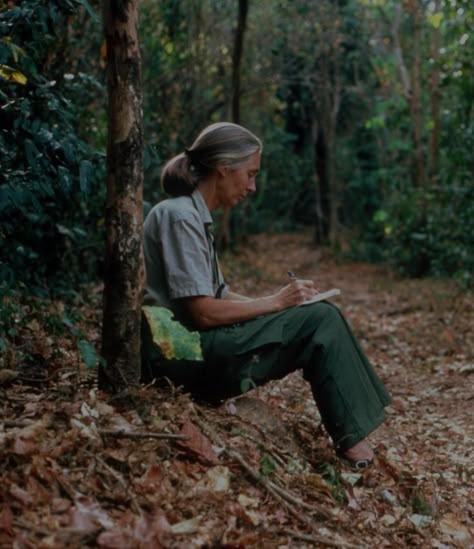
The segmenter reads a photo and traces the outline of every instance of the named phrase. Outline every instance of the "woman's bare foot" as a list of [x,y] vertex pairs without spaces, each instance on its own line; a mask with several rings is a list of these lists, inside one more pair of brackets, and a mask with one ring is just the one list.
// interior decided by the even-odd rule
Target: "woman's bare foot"
[[374,453],[366,440],[360,441],[352,447],[342,453],[342,456],[346,458],[351,461],[357,462],[358,461],[367,460],[368,462],[372,461],[374,457]]

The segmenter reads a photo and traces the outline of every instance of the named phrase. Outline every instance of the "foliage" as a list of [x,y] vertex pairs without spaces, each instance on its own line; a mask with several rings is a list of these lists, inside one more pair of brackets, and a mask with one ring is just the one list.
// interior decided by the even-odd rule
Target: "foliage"
[[0,211],[2,255],[0,266],[0,277],[9,285],[27,284],[31,289],[44,289],[50,285],[50,291],[70,292],[71,287],[96,275],[101,248],[102,194],[98,185],[102,171],[102,156],[96,154],[78,135],[75,118],[75,108],[68,97],[71,75],[62,59],[66,42],[69,19],[80,3],[71,1],[49,2],[30,0],[0,12],[0,65],[9,64],[25,77],[25,81],[3,81],[0,93],[3,121],[0,137],[0,153],[2,157],[2,169],[0,175]]
[[439,276],[453,276],[464,286],[471,286],[474,269],[474,256],[472,252],[474,244],[474,188],[456,189],[451,188],[437,192],[412,191],[401,197],[395,197],[393,204],[389,204],[385,215],[379,210],[378,218],[383,226],[386,244],[385,249],[385,257],[404,274],[410,276],[419,276],[429,273]]
[[[296,229],[328,222],[333,208],[337,245],[341,235],[349,235],[351,255],[374,261],[387,261],[406,275],[454,276],[461,284],[472,284],[472,197],[474,132],[472,122],[473,42],[469,34],[474,18],[474,11],[469,0],[442,0],[422,3],[352,0],[338,2],[305,0],[275,2],[267,0],[250,5],[243,50],[241,112],[243,123],[264,139],[264,151],[256,195],[232,211],[231,229],[234,242],[258,231]],[[106,124],[104,83],[105,56],[96,0],[90,5],[84,0],[26,0],[17,4],[0,4],[0,93],[2,118],[0,192],[0,233],[2,252],[0,275],[11,286],[25,283],[30,288],[65,292],[100,273],[104,192]],[[140,32],[144,105],[145,159],[145,210],[165,195],[158,189],[159,171],[164,161],[187,146],[205,124],[229,118],[230,108],[233,39],[237,20],[237,3],[219,0],[145,1],[141,3]],[[412,82],[419,68],[419,130],[426,176],[423,186],[417,184],[413,107],[403,87],[401,59]],[[415,8],[420,10],[420,63],[417,67],[413,32]],[[401,8],[399,29],[400,52],[395,49],[394,14]],[[333,123],[326,117],[333,111]]]
[[[377,77],[374,106],[355,136],[346,140],[347,157],[356,152],[347,189],[347,203],[351,204],[350,225],[359,229],[352,243],[353,253],[371,260],[386,260],[403,274],[410,276],[453,276],[464,286],[472,285],[473,259],[472,250],[472,185],[474,170],[472,151],[474,136],[472,124],[472,41],[468,41],[468,29],[474,19],[474,11],[468,2],[457,0],[452,2],[438,2],[439,11],[434,10],[436,3],[418,7],[422,10],[422,23],[421,104],[423,125],[420,129],[424,147],[422,160],[428,170],[424,184],[420,188],[414,177],[414,161],[413,121],[409,105],[401,90],[400,67],[393,52],[390,23],[395,3],[385,0],[375,9],[365,2],[368,28],[372,29],[371,45],[373,50],[371,62]],[[408,8],[403,14],[402,54],[409,69],[413,63],[411,37],[412,14]],[[439,149],[435,146],[436,116],[439,116]],[[439,33],[439,46],[434,50],[434,32]],[[434,85],[433,72],[439,75],[439,91]],[[439,97],[438,113],[435,101]]]

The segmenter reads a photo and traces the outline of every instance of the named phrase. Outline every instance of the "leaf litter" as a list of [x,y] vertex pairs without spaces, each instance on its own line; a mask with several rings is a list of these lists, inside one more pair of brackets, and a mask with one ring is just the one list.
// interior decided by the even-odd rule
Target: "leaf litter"
[[[309,234],[256,235],[233,256],[222,257],[223,268],[235,291],[256,295],[270,292],[287,283],[286,271],[316,280],[321,291],[335,285],[343,290],[337,301],[394,399],[385,422],[369,439],[378,452],[375,468],[353,474],[337,461],[307,386],[298,372],[215,407],[202,406],[176,387],[150,385],[139,390],[135,407],[124,407],[96,388],[95,372],[85,366],[73,334],[57,334],[39,313],[28,321],[17,340],[37,362],[24,369],[21,352],[10,346],[2,364],[7,371],[1,384],[0,467],[0,547],[36,548],[85,547],[370,547],[474,547],[474,511],[473,340],[472,323],[474,312],[472,293],[462,292],[448,281],[403,280],[379,266],[337,262],[325,251],[313,250]],[[95,289],[81,312],[89,341],[98,342],[100,331],[99,292]]]

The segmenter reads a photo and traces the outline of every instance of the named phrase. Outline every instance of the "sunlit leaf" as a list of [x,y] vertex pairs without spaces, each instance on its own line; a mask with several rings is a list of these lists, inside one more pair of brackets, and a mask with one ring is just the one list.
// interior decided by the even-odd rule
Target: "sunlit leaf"
[[159,346],[166,359],[179,359],[197,361],[203,360],[200,336],[198,332],[193,332],[188,330],[180,323],[172,319],[172,312],[164,307],[158,307],[144,306],[143,310],[151,330],[154,342]]
[[21,72],[6,65],[0,65],[0,77],[7,81],[23,85],[27,84],[27,77]]
[[428,16],[428,20],[432,26],[437,30],[440,26],[443,19],[443,14],[442,12],[438,12]]

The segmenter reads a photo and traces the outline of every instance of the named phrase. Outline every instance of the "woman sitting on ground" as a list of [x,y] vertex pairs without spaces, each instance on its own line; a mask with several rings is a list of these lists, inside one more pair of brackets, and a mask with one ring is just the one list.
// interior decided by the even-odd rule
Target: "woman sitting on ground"
[[[324,425],[333,442],[338,456],[355,469],[367,467],[373,461],[373,452],[365,438],[385,419],[384,407],[390,403],[390,396],[369,363],[342,314],[336,306],[324,301],[297,307],[318,293],[311,280],[294,280],[274,294],[258,298],[249,298],[232,292],[227,286],[220,270],[214,245],[211,212],[221,207],[233,207],[241,200],[255,192],[262,148],[260,140],[245,128],[231,123],[216,123],[204,129],[189,148],[173,158],[164,166],[161,177],[162,188],[173,197],[157,204],[146,217],[144,228],[144,247],[147,283],[144,304],[165,307],[173,311],[175,318],[190,329],[199,331],[205,361],[192,366],[169,363],[159,365],[160,373],[198,396],[215,401],[240,394],[243,380],[251,380],[256,385],[280,378],[300,368],[310,385]],[[144,343],[145,362],[152,363],[156,352],[147,334]]]

